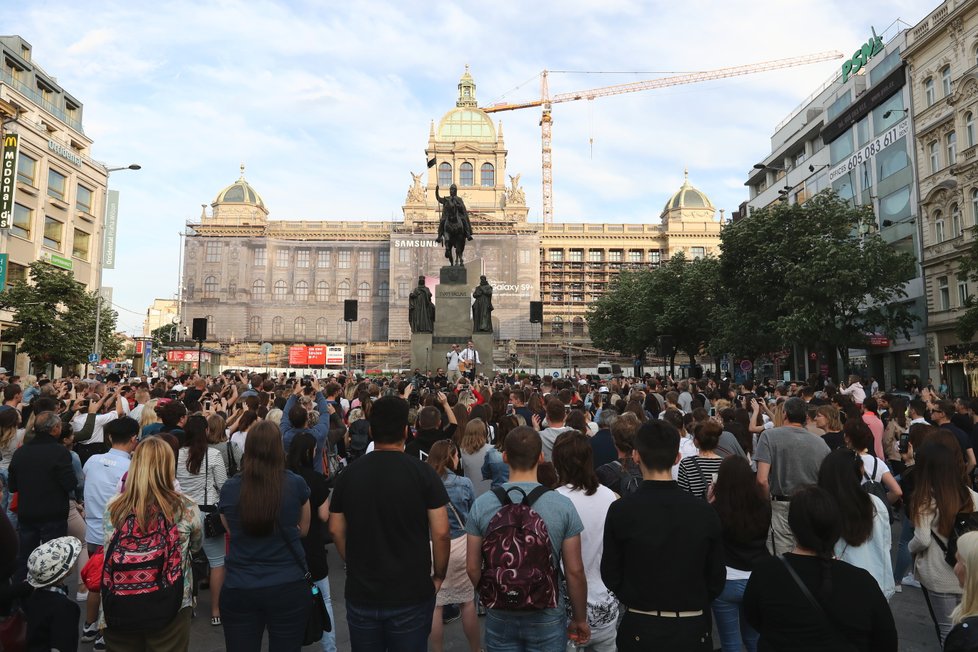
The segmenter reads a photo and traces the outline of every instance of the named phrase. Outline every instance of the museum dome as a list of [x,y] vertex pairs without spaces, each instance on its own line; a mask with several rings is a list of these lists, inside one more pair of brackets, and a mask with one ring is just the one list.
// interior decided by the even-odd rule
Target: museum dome
[[684,183],[680,188],[666,203],[663,209],[663,212],[676,209],[700,209],[715,210],[715,209],[708,197],[702,192],[692,186],[688,180],[688,170],[684,170]]
[[496,130],[490,117],[485,112],[478,108],[476,97],[476,86],[467,64],[458,84],[458,95],[455,108],[447,112],[440,121],[436,134],[436,139],[443,141],[457,141],[472,140],[484,142],[496,142]]
[[248,184],[244,177],[244,163],[240,165],[241,174],[239,179],[219,192],[213,204],[231,203],[250,204],[264,209],[265,207],[263,200],[259,194]]

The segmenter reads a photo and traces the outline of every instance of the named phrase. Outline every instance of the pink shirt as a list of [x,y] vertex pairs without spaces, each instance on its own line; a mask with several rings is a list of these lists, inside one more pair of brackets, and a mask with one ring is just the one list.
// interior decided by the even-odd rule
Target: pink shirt
[[876,457],[881,460],[885,459],[883,452],[883,439],[884,427],[882,421],[874,414],[870,412],[864,412],[862,416],[863,420],[872,432],[874,440],[874,448]]

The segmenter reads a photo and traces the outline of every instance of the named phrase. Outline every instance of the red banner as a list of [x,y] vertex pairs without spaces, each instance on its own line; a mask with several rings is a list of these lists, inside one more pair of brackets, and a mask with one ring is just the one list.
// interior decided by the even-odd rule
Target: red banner
[[308,347],[307,365],[325,365],[326,361],[326,347],[317,345]]
[[289,350],[289,365],[292,366],[304,365],[308,364],[308,350],[306,346],[291,346]]
[[891,343],[890,339],[887,336],[878,334],[873,334],[869,336],[869,342],[870,346],[877,347],[889,347]]

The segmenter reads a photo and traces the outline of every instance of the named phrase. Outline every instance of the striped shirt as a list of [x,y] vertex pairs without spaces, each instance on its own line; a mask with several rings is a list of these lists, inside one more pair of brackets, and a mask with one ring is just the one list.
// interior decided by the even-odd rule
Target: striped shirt
[[706,498],[708,485],[712,483],[714,474],[718,473],[722,458],[705,458],[697,455],[685,458],[680,462],[678,472],[678,484],[680,488],[698,497]]

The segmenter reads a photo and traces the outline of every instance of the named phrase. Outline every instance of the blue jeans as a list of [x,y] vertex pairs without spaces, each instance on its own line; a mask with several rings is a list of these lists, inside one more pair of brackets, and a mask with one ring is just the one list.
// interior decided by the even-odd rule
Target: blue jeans
[[347,622],[349,628],[351,648],[354,652],[426,652],[436,598],[432,596],[429,600],[404,607],[383,608],[356,604],[346,600]]
[[756,652],[758,644],[759,633],[750,626],[743,617],[742,610],[742,599],[748,580],[733,580],[727,579],[723,591],[712,603],[712,609],[723,652],[741,652],[741,641],[749,652]]
[[332,628],[330,632],[324,632],[323,636],[320,642],[322,647],[323,652],[337,652],[336,641],[336,630],[337,624],[335,619],[331,602],[330,586],[328,576],[315,582],[321,593],[332,624]]
[[912,558],[909,549],[909,543],[913,537],[914,533],[914,527],[912,522],[901,509],[901,533],[897,549],[893,568],[894,578],[895,582],[899,585],[911,568]]
[[550,652],[564,650],[567,645],[567,628],[566,617],[561,613],[550,613],[516,612],[488,609],[485,622],[485,647],[488,652]]
[[268,652],[295,652],[301,648],[311,603],[310,587],[305,580],[266,587],[244,588],[223,588],[220,595],[220,602],[226,648],[238,652],[257,652],[261,649],[263,635],[267,628],[269,636]]

